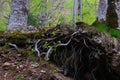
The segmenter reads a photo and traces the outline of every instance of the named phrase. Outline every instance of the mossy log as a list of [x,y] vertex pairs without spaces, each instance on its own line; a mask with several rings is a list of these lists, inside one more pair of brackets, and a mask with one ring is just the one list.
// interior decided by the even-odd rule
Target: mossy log
[[120,71],[119,66],[120,62],[119,57],[120,59],[119,52],[120,46],[117,44],[119,44],[119,40],[110,36],[109,34],[105,33],[101,33],[97,30],[91,27],[87,28],[83,28],[83,24],[82,26],[82,30],[80,26],[76,28],[70,27],[72,26],[61,24],[63,25],[58,25],[55,27],[48,29],[38,29],[38,31],[34,32],[28,32],[14,31],[10,31],[0,32],[0,54],[1,52],[1,51],[5,51],[5,49],[10,50],[11,46],[15,48],[16,45],[19,49],[18,52],[21,53],[25,54],[25,56],[27,56],[29,52],[36,47],[36,43],[37,44],[37,48],[40,52],[40,56],[44,55],[44,53],[48,56],[46,57],[50,56],[49,59],[55,63],[57,65],[63,67],[63,71],[64,75],[66,75],[74,77],[74,80],[120,80]]

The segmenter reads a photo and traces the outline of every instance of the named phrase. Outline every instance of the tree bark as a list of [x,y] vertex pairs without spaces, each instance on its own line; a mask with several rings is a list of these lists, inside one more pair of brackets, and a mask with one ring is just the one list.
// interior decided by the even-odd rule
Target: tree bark
[[118,0],[100,0],[99,4],[98,15],[98,22],[104,22],[108,25],[106,26],[117,29],[120,29],[120,1]]
[[39,25],[44,26],[47,24],[48,21],[47,18],[47,7],[46,3],[47,5],[47,0],[43,0],[42,2],[43,6],[42,6],[41,19],[41,24]]
[[28,4],[29,0],[12,0],[11,13],[9,21],[8,30],[22,30],[26,29],[27,25],[28,11]]
[[82,0],[78,0],[78,16],[82,17],[81,18],[81,21],[83,21],[82,10]]
[[115,3],[117,3],[113,0],[109,0],[108,3],[108,5],[106,17],[107,26],[114,28],[117,28],[118,26],[118,16],[116,11],[116,7]]
[[118,25],[117,29],[119,29],[120,31],[120,1],[116,2],[115,3],[117,16],[118,21],[117,19]]
[[99,22],[106,21],[106,16],[107,10],[108,4],[107,6],[108,2],[107,0],[100,0],[99,2],[98,15],[98,20]]
[[78,0],[74,0],[74,7],[73,18],[73,22],[75,25],[76,21],[76,20],[78,12]]

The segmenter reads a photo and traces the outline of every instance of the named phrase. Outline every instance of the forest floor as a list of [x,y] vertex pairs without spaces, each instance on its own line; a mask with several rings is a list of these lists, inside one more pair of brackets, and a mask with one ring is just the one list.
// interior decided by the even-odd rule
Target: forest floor
[[13,50],[9,51],[10,52],[4,54],[0,54],[0,80],[72,80],[71,78],[65,77],[62,73],[62,72],[61,68],[60,68],[56,66],[51,62],[45,61],[47,60],[42,59],[40,63],[40,61],[36,59],[32,60],[30,58],[26,58],[17,53],[15,50]]

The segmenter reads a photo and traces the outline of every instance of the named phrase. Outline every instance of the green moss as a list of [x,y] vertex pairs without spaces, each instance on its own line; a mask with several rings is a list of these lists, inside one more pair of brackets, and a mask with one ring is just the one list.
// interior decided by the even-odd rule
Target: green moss
[[13,33],[9,35],[9,38],[16,39],[27,39],[27,36],[24,34],[17,34]]
[[25,45],[27,42],[27,38],[28,38],[26,34],[22,34],[13,33],[6,35],[7,41],[8,42],[13,43],[19,46],[25,46]]
[[41,37],[40,33],[35,33],[34,36],[35,40],[36,39]]

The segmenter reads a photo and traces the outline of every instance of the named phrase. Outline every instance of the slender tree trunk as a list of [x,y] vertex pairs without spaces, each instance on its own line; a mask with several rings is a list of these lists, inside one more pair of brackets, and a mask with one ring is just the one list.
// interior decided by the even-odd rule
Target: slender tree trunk
[[106,0],[99,0],[99,4],[98,13],[98,21],[101,22],[106,21],[107,8],[108,7],[107,3],[108,5],[108,1]]
[[76,22],[76,20],[78,12],[78,0],[74,0],[74,7],[73,20],[74,25]]
[[82,21],[83,21],[82,10],[82,0],[78,0],[78,16],[80,16]]
[[22,30],[26,29],[27,25],[28,11],[28,4],[29,0],[12,0],[11,13],[9,21],[8,30]]
[[43,0],[42,2],[43,6],[42,6],[41,19],[41,26],[45,26],[47,23],[47,7],[46,3],[47,5],[47,0]]

